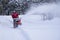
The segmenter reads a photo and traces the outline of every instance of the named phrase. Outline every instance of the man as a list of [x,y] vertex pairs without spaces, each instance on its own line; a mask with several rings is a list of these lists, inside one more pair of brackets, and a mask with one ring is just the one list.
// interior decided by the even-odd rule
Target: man
[[21,24],[21,19],[20,21],[19,16],[17,12],[15,11],[14,10],[12,14],[13,22],[14,28],[18,27],[18,24]]

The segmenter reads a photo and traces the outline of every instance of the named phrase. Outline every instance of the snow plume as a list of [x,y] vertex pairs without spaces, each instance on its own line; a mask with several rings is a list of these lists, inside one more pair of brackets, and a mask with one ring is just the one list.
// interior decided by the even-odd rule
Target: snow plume
[[35,6],[31,6],[26,15],[42,15],[43,17],[43,19],[51,19],[55,17],[60,17],[60,10],[59,12],[60,8],[60,4],[56,3],[58,4],[54,3],[48,3],[50,4],[46,3],[44,4]]

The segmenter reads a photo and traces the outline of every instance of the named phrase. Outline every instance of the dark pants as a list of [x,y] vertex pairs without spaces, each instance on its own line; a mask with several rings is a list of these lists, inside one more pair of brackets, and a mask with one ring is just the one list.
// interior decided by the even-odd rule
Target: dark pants
[[17,23],[16,19],[13,19],[13,26],[14,28],[18,27],[18,23],[17,25],[16,21]]

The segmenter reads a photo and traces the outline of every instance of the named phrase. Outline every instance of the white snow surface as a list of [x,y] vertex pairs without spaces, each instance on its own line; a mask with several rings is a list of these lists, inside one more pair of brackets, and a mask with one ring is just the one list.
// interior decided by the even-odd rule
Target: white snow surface
[[[13,28],[13,22],[12,22],[13,20],[12,19],[11,16],[0,16],[0,40],[60,40],[60,17],[55,17],[54,19],[51,20],[46,20],[46,21],[41,20],[41,16],[40,15],[30,15],[30,13],[32,14],[34,14],[32,13],[33,11],[36,13],[36,11],[32,10],[32,12],[29,10],[30,12],[27,12],[29,15],[20,15],[20,17],[22,21],[22,25],[19,25],[18,28],[15,28],[15,29]],[[46,13],[49,12],[49,11],[54,12],[52,10],[49,10],[50,9],[54,8],[55,9],[55,7],[53,7],[48,9],[49,11],[46,11],[44,8],[44,7],[43,7],[44,5],[41,6],[40,8],[42,9],[36,8],[36,10],[40,11],[39,10],[44,10],[37,13],[43,12]],[[46,6],[49,6],[50,7],[50,4],[45,6],[46,7],[46,9],[48,8]],[[52,6],[57,6],[53,4]],[[56,9],[58,12],[59,10],[57,10],[57,9],[60,9],[58,8]],[[59,12],[58,13],[59,14]],[[38,7],[39,7],[39,6]],[[54,11],[55,12],[55,11]]]

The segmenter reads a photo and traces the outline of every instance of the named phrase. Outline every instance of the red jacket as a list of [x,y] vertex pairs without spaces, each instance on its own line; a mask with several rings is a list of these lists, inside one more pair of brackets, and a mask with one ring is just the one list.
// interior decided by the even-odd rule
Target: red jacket
[[18,13],[17,12],[13,12],[12,14],[12,18],[18,18]]

